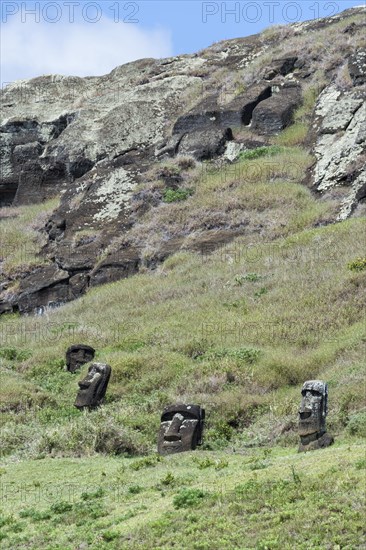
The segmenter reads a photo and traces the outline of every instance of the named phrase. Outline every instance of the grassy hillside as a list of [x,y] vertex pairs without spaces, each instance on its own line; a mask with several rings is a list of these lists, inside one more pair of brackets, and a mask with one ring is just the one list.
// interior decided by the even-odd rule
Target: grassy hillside
[[[3,548],[93,548],[261,548],[363,548],[362,521],[363,514],[366,420],[363,296],[365,273],[354,260],[362,255],[365,224],[360,218],[338,224],[307,228],[267,242],[258,242],[242,237],[212,253],[195,254],[181,251],[154,271],[95,289],[79,300],[39,318],[14,316],[1,318],[2,438]],[[203,451],[159,460],[155,459],[156,437],[162,407],[176,401],[196,402],[207,408],[207,425]],[[330,390],[328,428],[337,437],[335,447],[298,456],[296,426],[301,383],[314,376],[327,380]],[[105,406],[92,413],[81,413],[73,407],[78,379],[86,372],[86,365],[77,376],[64,372],[64,351],[69,344],[81,341],[97,347],[97,360],[110,362],[113,372]],[[279,185],[278,192],[304,212],[320,207],[308,192],[297,184]],[[52,492],[66,483],[76,483],[76,494],[72,496]],[[42,492],[35,502],[28,502],[28,493]],[[124,458],[141,454],[147,458]]]
[[[92,549],[119,548],[270,549],[345,549],[366,548],[362,530],[364,503],[366,417],[364,296],[365,292],[365,219],[359,218],[331,225],[334,204],[315,198],[301,182],[313,160],[304,145],[307,126],[298,115],[298,122],[259,153],[243,153],[239,161],[228,168],[205,163],[192,167],[184,196],[170,196],[140,217],[128,238],[146,251],[145,259],[163,243],[166,235],[182,238],[182,249],[152,271],[144,270],[132,278],[90,290],[85,296],[41,317],[8,315],[0,317],[2,483],[3,548]],[[202,451],[159,459],[155,454],[159,417],[164,406],[179,401],[196,403],[206,408],[207,420]],[[334,447],[298,456],[297,415],[302,382],[312,378],[325,379],[329,385],[328,429],[336,438]],[[87,364],[75,375],[65,372],[65,349],[72,343],[87,343],[97,349],[97,360],[111,364],[112,374],[105,405],[92,413],[80,412],[74,406],[78,380],[87,372]],[[45,217],[49,205],[9,210],[5,225],[7,241],[19,244],[23,233],[31,249],[31,264],[37,263],[37,246],[31,229],[35,215]],[[22,269],[22,256],[8,254],[5,269]],[[217,245],[225,231],[243,233],[227,244]],[[210,246],[199,239],[202,232],[210,231]],[[187,250],[195,239],[202,245],[194,252]],[[149,193],[157,182],[146,182],[145,191]]]

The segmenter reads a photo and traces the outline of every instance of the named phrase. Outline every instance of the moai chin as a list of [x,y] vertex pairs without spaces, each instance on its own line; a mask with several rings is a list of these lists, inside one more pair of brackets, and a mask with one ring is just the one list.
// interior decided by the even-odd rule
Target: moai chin
[[94,363],[88,368],[88,373],[83,380],[78,381],[79,389],[74,406],[80,409],[86,408],[91,409],[98,407],[103,401],[111,374],[111,368],[109,365],[100,363]]
[[299,452],[318,449],[331,445],[334,441],[333,437],[326,432],[326,421],[328,393],[328,388],[326,383],[319,380],[311,380],[304,383],[302,389],[302,398],[299,411],[299,419],[298,428],[300,439]]
[[95,354],[95,350],[90,346],[82,344],[77,344],[69,347],[66,352],[66,359],[67,371],[73,373],[86,363],[87,363],[93,359]]
[[205,410],[197,405],[192,405],[176,404],[164,408],[161,418],[161,423],[158,438],[158,453],[164,455],[193,450],[198,446],[202,444],[202,437],[205,414]]

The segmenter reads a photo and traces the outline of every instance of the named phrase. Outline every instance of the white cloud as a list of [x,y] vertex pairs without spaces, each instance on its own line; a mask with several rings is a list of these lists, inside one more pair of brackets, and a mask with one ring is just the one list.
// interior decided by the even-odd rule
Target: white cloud
[[17,79],[30,78],[44,74],[57,74],[77,76],[95,76],[108,73],[117,66],[143,57],[167,57],[172,55],[171,32],[160,28],[149,30],[143,29],[135,24],[116,23],[105,17],[95,24],[77,22],[52,24],[44,22],[36,23],[34,21],[25,23],[13,18],[3,25],[1,31],[1,83],[10,82]]

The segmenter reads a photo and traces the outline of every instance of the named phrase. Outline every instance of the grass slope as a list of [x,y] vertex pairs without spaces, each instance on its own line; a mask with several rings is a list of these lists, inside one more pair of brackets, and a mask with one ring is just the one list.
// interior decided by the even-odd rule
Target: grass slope
[[[91,290],[82,298],[40,317],[9,315],[0,318],[1,426],[2,467],[1,472],[3,548],[92,549],[119,548],[270,549],[290,548],[327,550],[365,548],[363,524],[366,418],[364,293],[365,281],[365,220],[361,218],[331,225],[334,204],[316,199],[300,182],[313,159],[300,144],[306,138],[302,121],[276,138],[276,143],[258,156],[244,153],[236,164],[219,169],[206,164],[194,168],[185,200],[163,202],[145,213],[129,235],[134,243],[154,252],[166,238],[181,237],[182,249],[153,271],[142,271],[139,275]],[[208,411],[203,450],[162,459],[155,455],[157,430],[163,406],[178,401],[200,403]],[[337,443],[329,449],[298,455],[296,422],[302,381],[316,377],[328,381],[330,391],[328,426]],[[73,408],[78,381],[88,369],[86,364],[76,376],[64,371],[65,348],[79,341],[97,348],[97,360],[111,363],[112,375],[104,406],[88,414]],[[38,263],[32,218],[51,206],[17,208],[17,220],[4,221],[9,242],[18,243],[22,231],[33,250],[30,263]],[[203,247],[197,254],[186,249],[195,238],[210,234],[210,242],[239,227],[241,235],[219,248]],[[22,257],[9,255],[6,260],[9,270],[22,268]]]
[[138,459],[99,457],[84,459],[49,459],[8,464],[2,471],[3,504],[2,525],[2,549],[35,548],[52,550],[95,549],[168,549],[172,548],[201,550],[242,549],[346,549],[364,548],[366,540],[364,530],[364,488],[366,461],[364,444],[356,439],[321,451],[298,455],[294,449],[250,450],[242,454],[215,452],[198,452],[162,458],[153,455]]

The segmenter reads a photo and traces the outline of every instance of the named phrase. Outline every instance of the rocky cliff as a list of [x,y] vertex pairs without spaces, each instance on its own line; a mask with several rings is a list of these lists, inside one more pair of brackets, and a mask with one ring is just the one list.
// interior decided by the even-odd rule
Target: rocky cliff
[[273,146],[276,137],[293,125],[300,127],[303,136],[294,143],[313,154],[313,165],[298,176],[298,180],[312,190],[321,201],[331,200],[337,207],[324,223],[336,222],[365,212],[366,184],[364,167],[366,128],[365,122],[366,50],[364,35],[365,9],[356,7],[331,18],[271,28],[258,35],[218,43],[196,54],[158,60],[144,59],[118,67],[106,76],[88,78],[48,76],[13,83],[1,91],[2,119],[0,128],[1,170],[1,206],[6,208],[39,203],[58,196],[61,200],[42,230],[46,243],[39,252],[40,265],[34,268],[24,267],[14,275],[4,272],[0,308],[1,312],[33,312],[64,303],[80,296],[90,287],[136,274],[142,266],[151,268],[174,251],[208,242],[215,245],[240,233],[260,230],[253,221],[222,228],[212,219],[209,225],[202,223],[198,239],[192,239],[184,226],[178,235],[167,232],[147,255],[135,230],[144,226],[146,213],[158,208],[170,195],[179,199],[190,195],[192,182],[202,170],[234,164],[243,151]]

